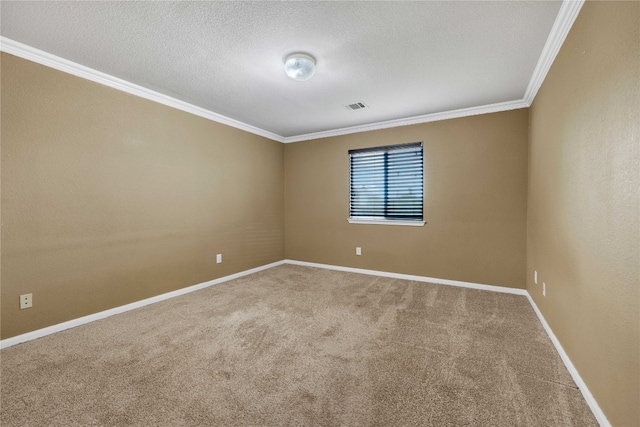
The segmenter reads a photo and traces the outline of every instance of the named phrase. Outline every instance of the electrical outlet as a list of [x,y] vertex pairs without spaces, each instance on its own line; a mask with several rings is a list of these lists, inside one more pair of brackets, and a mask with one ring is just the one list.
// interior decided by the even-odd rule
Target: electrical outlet
[[361,247],[356,247],[356,255],[359,256],[362,254],[361,249]]
[[542,289],[543,296],[546,296],[546,283],[543,282],[543,291]]
[[20,309],[32,308],[32,294],[30,293],[26,294],[20,295]]
[[216,257],[216,263],[222,263],[222,254],[217,254]]
[[537,284],[538,284],[537,275],[537,271],[534,270],[534,283]]

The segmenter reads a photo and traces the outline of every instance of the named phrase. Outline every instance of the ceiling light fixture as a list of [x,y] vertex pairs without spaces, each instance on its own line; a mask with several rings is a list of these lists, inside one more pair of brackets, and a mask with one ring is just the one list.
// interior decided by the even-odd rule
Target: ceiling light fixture
[[314,75],[316,62],[314,57],[306,53],[294,53],[287,56],[284,63],[284,68],[287,75],[292,79],[300,81],[305,81],[310,79]]

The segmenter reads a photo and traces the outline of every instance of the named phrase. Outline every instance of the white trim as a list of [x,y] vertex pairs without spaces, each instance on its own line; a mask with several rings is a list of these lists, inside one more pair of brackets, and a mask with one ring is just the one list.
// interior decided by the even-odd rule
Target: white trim
[[92,322],[158,302],[196,291],[231,280],[284,264],[290,264],[372,275],[439,284],[463,287],[522,295],[526,294],[526,290],[520,289],[503,287],[427,277],[371,270],[337,266],[300,261],[286,259],[230,275],[142,300],[54,325],[9,338],[0,341],[0,349],[9,347]]
[[459,109],[404,118],[373,123],[319,132],[287,137],[282,138],[284,143],[298,142],[317,139],[382,129],[438,121],[490,113],[506,111],[530,107],[524,100],[510,101],[480,106]]
[[430,122],[510,110],[525,108],[530,105],[521,100],[510,101],[487,105],[460,109],[380,122],[314,133],[285,137],[276,134],[171,97],[76,63],[2,36],[0,36],[0,50],[31,61],[137,96],[236,128],[280,142],[286,143],[304,141],[327,137],[336,136],[400,126]]
[[279,142],[283,142],[283,138],[276,134],[222,115],[138,85],[62,58],[5,37],[0,37],[0,50],[8,53],[85,79],[146,99],[226,125]]
[[580,10],[583,5],[585,0],[564,0],[561,6],[557,16],[533,73],[523,99],[530,107],[547,74],[576,19]]
[[523,289],[514,288],[475,283],[421,276],[381,271],[348,267],[331,265],[286,259],[284,263],[340,271],[386,277],[423,282],[446,285],[491,291],[505,293],[521,295],[526,295],[527,291]]
[[423,115],[331,130],[288,137],[283,137],[283,142],[288,143],[304,141],[369,131],[402,126],[466,117],[476,115],[507,111],[530,107],[548,72],[576,19],[585,0],[563,0],[559,11],[537,63],[524,95],[522,99],[491,104]]
[[195,285],[180,289],[128,304],[61,323],[13,337],[5,339],[0,341],[0,349],[2,349],[39,338],[105,318],[142,307],[209,287],[231,280],[284,264],[286,261],[278,261],[273,263],[254,268]]
[[600,426],[611,426],[611,424],[606,417],[604,413],[591,393],[583,380],[550,327],[529,293],[527,291],[526,295],[533,309],[542,325],[576,384],[593,413]]
[[355,219],[348,218],[348,222],[352,224],[360,224],[383,225],[408,226],[424,226],[426,222],[424,221],[417,221],[395,220],[389,220],[379,219],[375,220]]
[[522,99],[422,115],[330,130],[285,137],[263,129],[239,121],[157,92],[37,49],[5,37],[0,37],[0,50],[43,65],[165,105],[276,141],[284,143],[298,142],[396,127],[512,110],[529,107],[533,101],[575,20],[585,0],[564,0],[561,6],[553,26]]
[[611,426],[604,413],[591,393],[575,367],[564,350],[562,346],[545,319],[527,290],[523,289],[504,287],[443,279],[371,270],[322,264],[309,262],[286,259],[284,263],[289,264],[364,274],[425,282],[483,290],[520,295],[525,295],[542,325],[576,384],[601,427],[607,427]]
[[527,290],[523,289],[505,287],[421,276],[339,266],[286,259],[199,284],[146,299],[44,328],[0,341],[0,349],[6,348],[78,326],[175,297],[196,291],[215,285],[277,266],[287,264],[304,266],[355,273],[446,285],[526,296],[543,327],[600,425],[604,427],[611,426],[604,413],[584,382]]

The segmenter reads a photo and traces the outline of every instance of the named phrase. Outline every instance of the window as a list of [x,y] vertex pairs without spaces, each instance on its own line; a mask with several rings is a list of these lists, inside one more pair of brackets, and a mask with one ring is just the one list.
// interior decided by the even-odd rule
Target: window
[[374,223],[404,225],[424,225],[423,216],[423,151],[422,142],[353,150],[349,150],[350,164],[350,213],[349,222],[356,223]]

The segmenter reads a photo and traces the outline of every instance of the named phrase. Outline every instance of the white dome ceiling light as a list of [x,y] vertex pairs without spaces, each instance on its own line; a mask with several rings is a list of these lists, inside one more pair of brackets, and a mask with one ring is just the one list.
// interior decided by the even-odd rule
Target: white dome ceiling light
[[287,75],[292,79],[299,81],[305,81],[310,79],[314,75],[316,62],[314,57],[306,53],[292,53],[286,57],[284,64],[284,69]]

